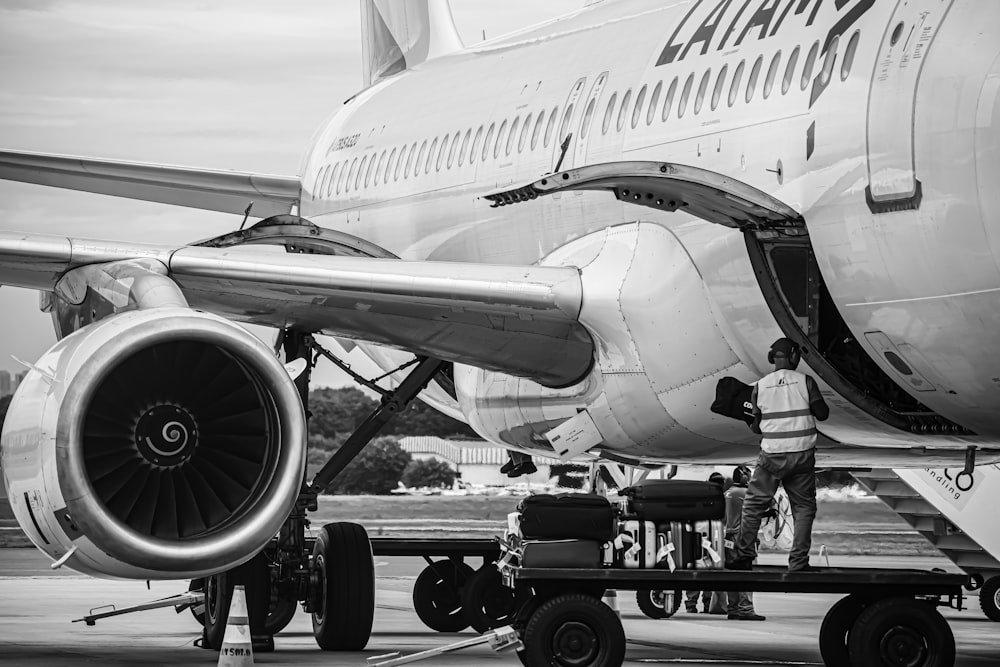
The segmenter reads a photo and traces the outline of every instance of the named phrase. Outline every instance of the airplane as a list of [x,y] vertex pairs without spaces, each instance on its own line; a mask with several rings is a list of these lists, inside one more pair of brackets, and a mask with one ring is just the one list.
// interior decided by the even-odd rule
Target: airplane
[[[949,0],[597,1],[561,18],[467,47],[461,42],[446,0],[362,0],[364,88],[344,102],[312,139],[298,174],[287,176],[0,150],[0,178],[261,218],[249,227],[189,245],[138,243],[16,232],[0,232],[0,284],[40,291],[60,339],[28,372],[10,406],[2,438],[3,473],[14,514],[33,542],[59,564],[96,576],[144,579],[210,578],[248,561],[289,525],[301,498],[306,427],[299,389],[273,351],[235,322],[331,336],[361,351],[410,393],[468,424],[486,440],[527,453],[590,455],[629,466],[746,462],[756,456],[758,440],[743,424],[710,411],[719,379],[732,376],[750,384],[770,370],[765,351],[781,335],[797,341],[832,413],[821,425],[817,461],[826,468],[963,468],[1000,462],[1000,39],[1000,5]],[[321,648],[357,648],[369,640],[374,589],[370,547],[362,528],[340,523],[317,537],[312,566],[294,559],[298,600],[306,599]],[[332,592],[337,582],[354,586],[349,609]]]

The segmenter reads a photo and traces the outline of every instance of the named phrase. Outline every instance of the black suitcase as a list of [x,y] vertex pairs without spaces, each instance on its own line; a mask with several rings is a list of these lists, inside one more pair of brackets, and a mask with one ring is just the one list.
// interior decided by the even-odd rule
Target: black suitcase
[[523,544],[522,551],[521,566],[527,568],[565,568],[588,569],[601,567],[601,554],[603,543],[593,540],[545,540],[541,541],[527,541]]
[[677,521],[721,520],[725,516],[725,503],[722,486],[709,482],[681,480],[648,480],[640,484],[620,490],[619,494],[629,498],[629,513],[638,519],[658,523]]
[[603,542],[612,540],[616,533],[616,513],[611,503],[602,496],[591,494],[541,494],[525,497],[518,506],[521,513],[520,526],[524,539],[582,539]]

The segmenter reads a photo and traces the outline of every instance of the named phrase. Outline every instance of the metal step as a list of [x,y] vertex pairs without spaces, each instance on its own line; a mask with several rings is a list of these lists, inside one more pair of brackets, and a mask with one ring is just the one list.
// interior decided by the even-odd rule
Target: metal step
[[868,488],[876,495],[880,497],[911,498],[920,498],[919,494],[901,480],[897,479],[895,480],[877,480]]
[[940,512],[924,499],[920,498],[890,498],[882,498],[891,508],[899,514],[921,516],[929,516],[934,517],[941,516]]

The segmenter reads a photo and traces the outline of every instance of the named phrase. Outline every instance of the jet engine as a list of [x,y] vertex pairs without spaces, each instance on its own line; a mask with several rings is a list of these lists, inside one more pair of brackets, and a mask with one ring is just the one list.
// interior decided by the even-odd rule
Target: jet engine
[[31,368],[10,404],[0,444],[7,491],[17,520],[35,545],[62,564],[89,575],[146,579],[192,578],[233,567],[254,555],[276,534],[295,502],[303,480],[305,457],[305,417],[293,381],[269,349],[249,332],[217,316],[184,308],[156,308],[120,313],[83,328],[58,342]]

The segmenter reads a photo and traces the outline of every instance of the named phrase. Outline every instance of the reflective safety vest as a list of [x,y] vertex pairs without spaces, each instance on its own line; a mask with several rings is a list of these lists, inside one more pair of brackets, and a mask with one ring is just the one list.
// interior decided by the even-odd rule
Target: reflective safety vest
[[767,453],[778,453],[804,451],[814,448],[817,440],[817,429],[810,408],[807,375],[796,371],[783,369],[771,373],[760,380],[755,390],[756,404],[761,414],[762,450]]

